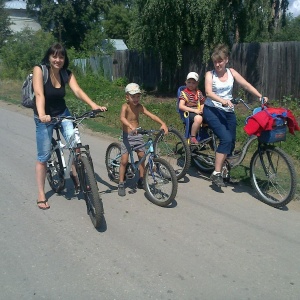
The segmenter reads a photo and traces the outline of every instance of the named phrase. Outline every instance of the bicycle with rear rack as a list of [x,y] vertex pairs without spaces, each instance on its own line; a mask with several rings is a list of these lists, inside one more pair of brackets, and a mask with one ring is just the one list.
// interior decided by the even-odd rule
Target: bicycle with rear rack
[[[157,156],[154,151],[154,145],[152,135],[158,134],[159,135],[163,134],[162,131],[154,130],[146,130],[139,128],[137,130],[137,134],[147,135],[148,139],[144,144],[137,146],[131,148],[129,154],[129,161],[126,167],[126,171],[125,173],[126,179],[133,179],[138,170],[140,165],[148,158],[143,177],[146,196],[151,202],[159,206],[168,206],[174,199],[177,193],[178,185],[176,175],[174,170],[168,162],[162,158]],[[121,147],[120,143],[116,143],[114,142],[109,145],[106,151],[105,162],[109,177],[113,182],[118,183],[119,181],[119,171],[121,156]],[[146,147],[145,155],[138,161],[134,162],[134,152],[144,147]]]
[[[296,192],[297,182],[297,177],[293,162],[287,153],[275,145],[276,143],[285,140],[286,132],[286,120],[283,118],[277,118],[273,130],[265,131],[258,137],[254,135],[249,136],[239,152],[235,155],[226,158],[221,171],[224,181],[230,182],[230,170],[242,163],[251,145],[258,143],[250,161],[250,175],[251,183],[258,195],[261,201],[271,206],[278,208],[285,206],[294,198]],[[215,160],[215,154],[218,142],[218,138],[209,127],[204,125],[200,130],[200,140],[198,144],[193,145],[189,145],[191,153],[191,158],[197,168],[204,173],[210,173],[214,170]],[[246,103],[241,98],[232,100],[233,104],[243,103],[248,110],[252,111],[252,108]],[[253,109],[253,114],[264,108],[262,107]],[[178,143],[182,139],[182,135],[177,135]]]
[[[98,110],[86,111],[82,116],[71,116],[57,117],[51,118],[55,125],[54,130],[57,137],[52,137],[52,145],[51,156],[47,163],[47,179],[51,188],[54,192],[59,193],[65,188],[65,180],[71,176],[76,192],[82,192],[84,200],[85,200],[88,214],[95,228],[99,228],[102,222],[104,212],[102,200],[99,194],[97,183],[95,177],[93,163],[90,151],[89,145],[82,145],[80,138],[78,125],[81,124],[84,119],[93,118],[102,111]],[[66,140],[67,145],[64,145],[61,140],[59,128],[64,120],[72,121],[74,125],[74,132],[67,142]],[[78,180],[76,180],[76,174],[72,174],[72,166],[74,164]],[[66,161],[64,152],[69,149],[69,156]]]

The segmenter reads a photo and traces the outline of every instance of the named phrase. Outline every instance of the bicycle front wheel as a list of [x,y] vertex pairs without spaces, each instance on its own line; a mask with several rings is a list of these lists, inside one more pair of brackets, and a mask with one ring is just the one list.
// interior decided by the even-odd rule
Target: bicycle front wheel
[[154,148],[155,154],[159,157],[164,159],[172,166],[175,171],[176,176],[178,180],[185,176],[190,166],[191,162],[191,155],[189,146],[185,138],[180,132],[173,128],[169,128],[169,132],[167,135],[159,134],[156,138],[154,142]]
[[102,223],[104,212],[102,200],[99,194],[97,184],[92,167],[89,162],[88,158],[82,155],[79,159],[78,166],[78,173],[81,187],[87,206],[88,213],[95,228],[99,228]]
[[282,150],[276,147],[266,145],[264,149],[258,150],[254,153],[250,163],[250,171],[251,181],[262,202],[274,207],[279,208],[288,204],[293,198],[295,194],[297,182],[296,181],[296,173],[292,162],[288,155]]
[[108,176],[113,182],[118,183],[119,181],[119,171],[121,156],[121,145],[118,143],[113,143],[108,146],[108,147],[106,151],[105,162],[108,174]]
[[[47,163],[46,172],[46,176],[48,181],[51,188],[54,192],[59,193],[63,190],[65,186],[64,169],[63,167],[61,154],[59,148],[54,151],[52,150],[51,156]],[[52,140],[52,149],[53,149],[57,146],[57,142],[53,139]]]
[[177,193],[178,185],[176,175],[174,170],[168,162],[163,159],[159,158],[154,158],[152,162],[148,162],[145,168],[144,179],[144,186],[147,198],[153,203],[159,206],[166,206],[170,204],[174,199]]

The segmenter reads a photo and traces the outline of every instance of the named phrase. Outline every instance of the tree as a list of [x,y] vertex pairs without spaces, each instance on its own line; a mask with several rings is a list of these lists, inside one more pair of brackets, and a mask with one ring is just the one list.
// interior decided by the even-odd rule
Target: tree
[[272,39],[272,41],[300,41],[300,16],[293,18],[289,15],[286,20],[286,24],[283,28],[283,29],[275,33],[275,34]]
[[127,42],[129,39],[129,32],[131,25],[133,17],[131,10],[129,8],[119,4],[120,5],[113,5],[108,12],[104,19],[103,24],[104,31],[107,37],[117,39],[123,39]]
[[0,48],[2,47],[4,43],[11,34],[12,33],[9,26],[11,25],[11,23],[8,15],[4,8],[4,4],[5,2],[4,0],[0,0]]
[[134,15],[139,17],[135,18],[130,32],[129,47],[144,51],[150,49],[158,52],[161,56],[163,63],[173,69],[180,65],[182,52],[184,46],[193,46],[195,47],[204,46],[204,61],[208,61],[210,49],[217,43],[222,42],[230,44],[237,42],[269,41],[274,29],[275,20],[284,17],[287,0],[275,1],[271,0],[232,0],[228,1],[220,0],[179,0],[175,1],[165,0],[136,0],[134,8],[135,10]]
[[28,0],[27,6],[28,10],[32,12],[37,8],[39,20],[43,29],[47,31],[52,31],[57,40],[63,42],[68,47],[74,46],[78,50],[85,37],[86,33],[97,26],[101,29],[101,23],[104,16],[108,11],[108,10],[111,5],[111,0],[96,0],[92,1],[88,0]]
[[41,30],[34,32],[28,28],[23,30],[12,35],[7,39],[7,43],[1,48],[1,53],[2,65],[4,66],[2,75],[8,78],[25,78],[28,73],[32,71],[33,66],[40,63],[45,54],[45,52],[54,41],[53,34],[44,32]]

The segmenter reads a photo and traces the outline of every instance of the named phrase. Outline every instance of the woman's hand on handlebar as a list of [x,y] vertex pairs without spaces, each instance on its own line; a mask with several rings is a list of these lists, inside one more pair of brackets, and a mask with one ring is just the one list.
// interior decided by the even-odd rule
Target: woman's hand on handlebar
[[224,102],[222,104],[223,107],[227,107],[232,108],[234,107],[233,102],[232,104],[231,100],[227,99],[229,100],[224,100]]
[[45,115],[40,117],[39,118],[42,123],[47,123],[51,121],[51,116],[49,115]]
[[95,111],[99,110],[103,112],[107,110],[107,107],[104,106],[94,105],[90,108],[92,108],[92,110],[97,110]]

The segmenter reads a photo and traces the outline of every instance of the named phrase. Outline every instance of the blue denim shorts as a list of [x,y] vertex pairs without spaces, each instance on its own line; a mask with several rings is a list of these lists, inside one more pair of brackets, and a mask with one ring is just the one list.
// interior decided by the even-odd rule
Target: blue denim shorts
[[227,112],[223,110],[205,105],[203,112],[204,120],[213,131],[220,141],[216,151],[219,153],[227,154],[230,155],[233,151],[235,146],[236,136],[236,128],[237,124],[235,112]]
[[[37,155],[37,161],[44,163],[48,161],[51,155],[51,142],[54,128],[55,124],[50,123],[42,123],[39,119],[37,115],[34,115],[34,119],[36,126],[36,133]],[[60,131],[64,138],[66,142],[70,139],[74,131],[73,122],[66,120],[61,123]],[[57,116],[70,116],[70,112],[67,108],[63,113]]]

